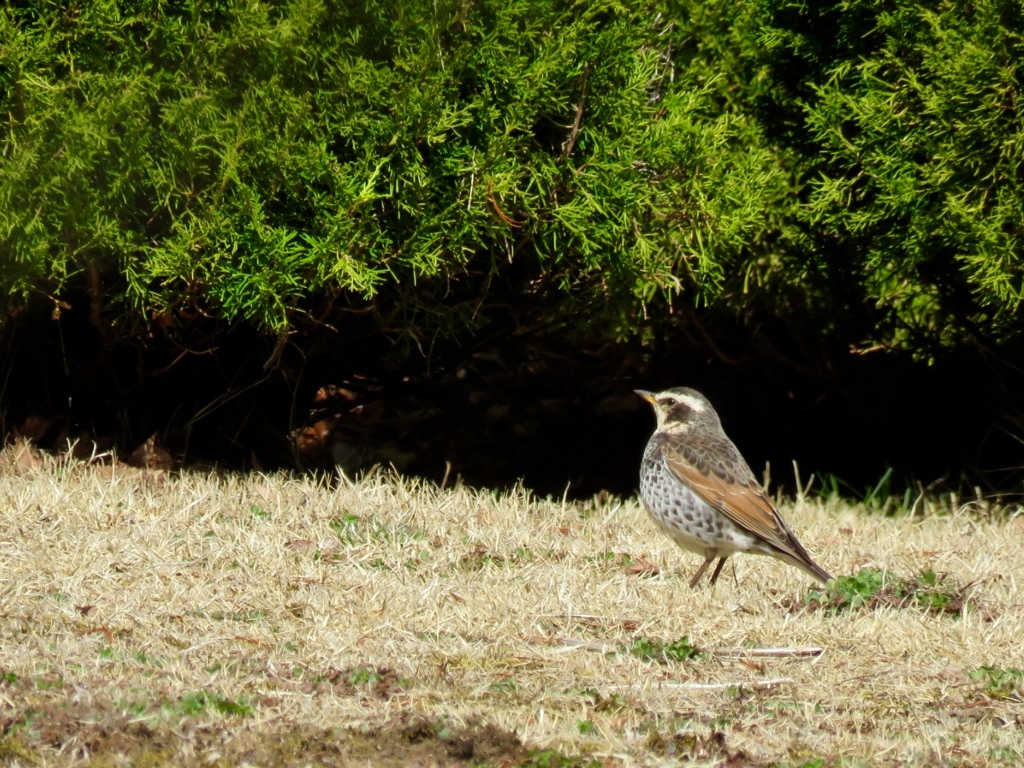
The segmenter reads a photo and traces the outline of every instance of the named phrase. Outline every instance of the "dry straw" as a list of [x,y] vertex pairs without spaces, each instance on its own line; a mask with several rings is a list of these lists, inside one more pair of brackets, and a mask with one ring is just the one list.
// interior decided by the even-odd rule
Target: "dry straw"
[[[848,765],[1012,764],[1024,758],[1024,712],[1019,689],[996,690],[971,675],[984,666],[1005,671],[1024,667],[1024,526],[1020,517],[958,509],[924,517],[882,518],[839,503],[807,499],[784,506],[784,515],[815,558],[836,575],[867,566],[910,577],[926,567],[970,587],[968,607],[960,618],[890,605],[838,612],[798,610],[811,586],[799,571],[762,557],[736,556],[714,589],[685,587],[696,562],[657,533],[635,500],[580,504],[534,498],[519,489],[500,494],[457,487],[446,490],[381,474],[332,487],[289,476],[148,475],[132,470],[46,460],[36,467],[8,455],[0,468],[0,703],[3,722],[22,723],[20,746],[50,765],[87,757],[87,744],[75,752],[25,726],[25,710],[70,702],[177,732],[190,716],[215,724],[229,739],[288,723],[338,729],[386,725],[412,713],[437,723],[487,722],[516,733],[530,746],[592,756],[614,765],[661,765],[685,758],[716,765],[730,759],[800,765],[816,758]],[[650,659],[623,650],[641,638],[664,645],[685,637],[703,653],[687,661]],[[189,746],[170,747],[185,761]]]

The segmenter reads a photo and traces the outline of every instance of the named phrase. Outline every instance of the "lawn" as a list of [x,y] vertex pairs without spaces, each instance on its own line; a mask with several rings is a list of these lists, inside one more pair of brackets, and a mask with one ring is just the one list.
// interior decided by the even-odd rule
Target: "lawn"
[[443,489],[377,472],[355,484],[281,475],[164,474],[57,459],[18,461],[10,448],[0,461],[0,765],[291,766],[645,766],[666,765],[787,766],[1020,765],[1024,751],[1024,516],[975,504],[916,505],[928,515],[885,516],[814,494],[782,503],[782,513],[816,560],[842,580],[824,592],[794,568],[763,557],[732,558],[716,587],[691,591],[685,585],[700,562],[657,533],[636,500],[601,499],[578,503],[455,487]]

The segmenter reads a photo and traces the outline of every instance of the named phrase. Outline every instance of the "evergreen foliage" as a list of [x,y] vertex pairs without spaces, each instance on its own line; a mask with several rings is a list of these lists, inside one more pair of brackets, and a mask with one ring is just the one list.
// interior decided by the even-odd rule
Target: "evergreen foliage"
[[763,3],[761,34],[771,84],[749,105],[767,132],[789,150],[802,180],[803,205],[796,212],[804,235],[799,250],[820,275],[857,281],[865,299],[881,309],[872,341],[931,358],[942,348],[968,342],[994,346],[1020,335],[1020,308],[1024,282],[1024,178],[1024,128],[1019,109],[1024,41],[1024,8],[993,0],[972,3],[851,0],[832,4]]
[[[513,301],[516,315],[558,324],[582,307],[595,335],[629,337],[681,293],[683,304],[706,303],[740,313],[753,301],[771,316],[809,311],[829,333],[926,355],[965,341],[999,342],[1017,336],[1022,290],[1022,126],[1017,110],[1024,10],[991,0],[973,3],[853,0],[831,4],[529,0],[365,2],[132,3],[109,0],[72,7],[33,2],[9,4],[0,14],[3,161],[0,170],[3,293],[8,309],[34,290],[59,298],[71,283],[90,289],[95,323],[154,320],[174,328],[198,312],[283,334],[332,317],[331,306],[372,306],[381,329],[417,341],[475,330]],[[843,320],[836,306],[861,313],[870,305],[868,326]]]
[[109,0],[66,8],[40,3],[15,4],[2,11],[0,42],[9,60],[2,89],[4,162],[0,172],[0,222],[4,252],[3,293],[17,299],[36,289],[57,296],[75,279],[89,285],[97,314],[181,324],[198,311],[282,334],[328,316],[323,300],[358,306],[371,300],[383,330],[425,340],[433,333],[456,335],[487,321],[489,307],[513,300],[554,320],[585,306],[592,332],[620,335],[634,330],[645,303],[684,290],[706,301],[716,299],[741,253],[761,234],[783,177],[744,114],[721,109],[706,69],[674,63],[687,31],[646,4],[549,0],[363,2],[131,3]]
[[[1011,2],[936,0],[416,0],[12,1],[0,7],[0,363],[12,373],[0,387],[0,416],[15,423],[38,410],[64,413],[69,435],[84,424],[98,434],[135,432],[134,445],[160,429],[192,439],[194,423],[241,393],[226,442],[248,454],[244,407],[273,373],[282,379],[260,393],[276,406],[260,434],[284,435],[323,384],[356,379],[373,360],[404,384],[411,368],[452,377],[477,350],[503,348],[503,359],[481,378],[494,393],[545,350],[608,349],[607,380],[657,373],[747,394],[755,378],[769,407],[747,402],[751,424],[788,394],[793,411],[775,411],[777,436],[798,416],[840,433],[808,403],[824,402],[849,423],[898,421],[909,408],[891,393],[947,386],[947,396],[983,404],[984,416],[964,412],[929,450],[978,467],[987,433],[1024,431],[1019,376],[1024,284],[1024,123],[1020,115],[1024,10]],[[600,404],[606,390],[584,391],[587,370],[563,388]],[[165,397],[158,380],[173,391],[197,389],[190,404]],[[1020,466],[1012,451],[998,449],[990,467]],[[907,428],[904,455],[917,454],[922,437]],[[148,404],[168,400],[167,411],[139,419]],[[525,386],[521,400],[556,402]],[[711,356],[724,364],[694,370]],[[526,430],[519,410],[513,434]]]

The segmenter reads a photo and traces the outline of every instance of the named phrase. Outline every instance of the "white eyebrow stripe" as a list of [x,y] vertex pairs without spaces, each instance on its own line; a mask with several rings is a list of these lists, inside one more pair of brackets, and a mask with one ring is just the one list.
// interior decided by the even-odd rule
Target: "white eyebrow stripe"
[[705,405],[700,399],[687,395],[675,395],[674,397],[679,401],[683,402],[694,411],[698,413],[703,413],[706,409]]

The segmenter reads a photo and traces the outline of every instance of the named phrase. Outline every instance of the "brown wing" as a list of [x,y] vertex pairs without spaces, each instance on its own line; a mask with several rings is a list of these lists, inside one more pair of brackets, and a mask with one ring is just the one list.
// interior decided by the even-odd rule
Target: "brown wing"
[[665,444],[664,457],[669,468],[695,492],[709,504],[724,514],[741,528],[755,535],[774,547],[797,558],[806,554],[777,512],[737,449],[727,438],[704,440],[702,446]]

